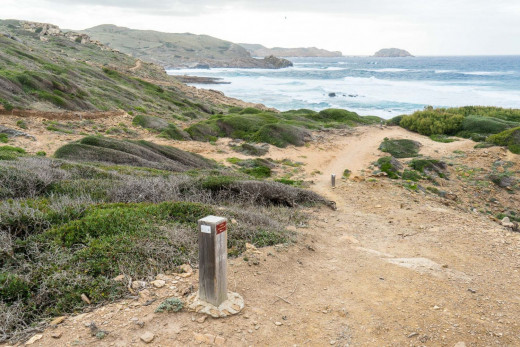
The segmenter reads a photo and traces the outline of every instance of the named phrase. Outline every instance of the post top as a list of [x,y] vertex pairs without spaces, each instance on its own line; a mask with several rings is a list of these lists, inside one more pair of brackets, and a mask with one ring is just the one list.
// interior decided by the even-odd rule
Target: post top
[[216,216],[210,215],[211,216],[207,216],[199,220],[199,222],[214,223],[216,223],[215,224],[220,222],[227,221],[227,219],[223,217]]

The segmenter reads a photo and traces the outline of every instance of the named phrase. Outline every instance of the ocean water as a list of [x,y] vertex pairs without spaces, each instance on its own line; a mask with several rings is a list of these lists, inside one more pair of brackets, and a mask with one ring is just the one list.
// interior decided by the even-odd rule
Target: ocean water
[[[284,110],[306,108],[318,111],[327,108],[342,108],[357,112],[362,115],[375,115],[387,118],[402,114],[409,114],[426,106],[445,107],[473,105],[496,106],[515,108],[520,108],[520,56],[496,56],[474,57],[424,57],[402,58],[347,57],[335,58],[290,58],[295,67],[278,70],[256,69],[223,69],[217,68],[208,70],[188,69],[167,71],[173,75],[189,75],[221,78],[231,84],[207,85],[192,84],[196,87],[219,90],[232,97]],[[329,93],[335,93],[336,97],[330,97]]]

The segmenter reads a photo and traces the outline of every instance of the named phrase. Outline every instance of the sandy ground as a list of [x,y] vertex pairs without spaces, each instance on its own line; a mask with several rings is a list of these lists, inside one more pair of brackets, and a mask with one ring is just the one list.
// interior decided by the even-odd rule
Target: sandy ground
[[[471,212],[432,194],[426,195],[407,190],[386,178],[379,178],[357,181],[338,179],[337,188],[330,188],[330,173],[336,173],[339,177],[345,168],[352,170],[354,176],[360,176],[381,154],[377,149],[384,137],[418,139],[423,145],[422,154],[437,157],[450,156],[454,150],[473,152],[474,142],[463,140],[447,144],[434,142],[425,137],[397,128],[364,127],[351,132],[325,134],[309,147],[280,149],[272,147],[267,156],[274,159],[286,158],[304,163],[299,175],[315,182],[310,188],[337,202],[337,212],[326,208],[307,209],[310,223],[300,227],[297,244],[263,248],[246,256],[258,259],[259,265],[253,265],[241,257],[229,261],[229,287],[244,297],[246,306],[240,315],[223,319],[204,318],[196,313],[154,313],[157,304],[166,297],[197,289],[197,273],[185,278],[175,275],[163,276],[167,285],[160,289],[150,287],[138,298],[115,303],[76,317],[69,317],[56,327],[47,329],[33,346],[137,346],[146,344],[139,338],[146,332],[153,334],[152,346],[183,346],[220,344],[231,346],[520,346],[520,234],[512,232],[481,214]],[[223,161],[231,156],[245,157],[227,148],[227,140],[219,140],[216,145],[193,142],[182,143],[155,139]],[[476,151],[472,160],[508,159],[519,163],[519,157],[498,149]],[[102,341],[92,336],[86,325],[92,322],[109,333]],[[158,299],[152,305],[144,306],[150,298]],[[145,323],[140,327],[135,320]],[[61,335],[57,340],[51,334]]]

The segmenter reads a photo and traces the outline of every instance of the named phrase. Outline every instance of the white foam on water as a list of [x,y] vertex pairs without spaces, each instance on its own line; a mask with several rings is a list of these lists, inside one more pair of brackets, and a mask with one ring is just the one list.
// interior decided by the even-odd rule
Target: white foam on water
[[[349,68],[346,64],[363,65],[359,62],[332,61],[326,62],[307,61],[295,63],[294,67],[279,70],[263,69],[193,69],[171,70],[167,73],[178,75],[186,74],[207,77],[219,77],[232,84],[204,85],[196,85],[197,87],[220,90],[229,96],[285,110],[304,108],[319,110],[330,107],[346,108],[364,115],[376,115],[388,118],[398,114],[410,113],[427,105],[452,107],[471,105],[481,105],[520,108],[520,87],[514,88],[515,75],[520,73],[506,68],[502,71],[492,71],[480,70],[464,71],[462,64],[452,64],[455,68],[450,69],[450,64],[426,65],[414,65],[409,68],[393,67],[372,68],[378,61],[365,61],[366,68]],[[374,72],[373,77],[360,77],[360,71]],[[377,72],[395,73],[397,77],[390,79]],[[412,77],[414,72],[421,72],[420,77]],[[328,93],[335,93],[337,97],[330,97]],[[507,76],[504,80],[500,79],[502,75]],[[453,78],[445,74],[455,74]]]

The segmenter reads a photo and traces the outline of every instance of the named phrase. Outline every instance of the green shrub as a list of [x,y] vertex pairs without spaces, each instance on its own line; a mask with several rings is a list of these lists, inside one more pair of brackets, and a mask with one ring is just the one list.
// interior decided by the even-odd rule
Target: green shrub
[[23,129],[27,129],[27,125],[25,121],[23,120],[18,120],[16,123],[16,124],[18,127]]
[[24,149],[18,147],[6,146],[0,146],[0,160],[13,160],[17,158],[25,155],[26,153]]
[[258,114],[263,112],[263,111],[256,108],[248,107],[240,111],[240,114]]
[[389,178],[394,179],[398,179],[400,175],[399,171],[402,167],[400,163],[393,157],[392,156],[389,156],[385,157],[379,158],[376,164],[380,169],[381,171],[386,173]]
[[301,180],[295,180],[284,178],[280,178],[282,179],[276,179],[275,181],[280,183],[295,187],[302,187],[303,183],[303,181]]
[[26,299],[29,295],[30,291],[29,285],[20,277],[16,275],[4,272],[0,272],[0,301],[7,303],[12,303],[18,300],[22,300]]
[[512,122],[496,118],[470,115],[465,118],[462,123],[462,134],[477,134],[487,136],[487,135],[499,133],[508,129],[516,126],[520,126],[520,123],[516,122]]
[[431,136],[430,134],[430,139],[437,142],[445,143],[449,143],[457,141],[457,139],[448,137],[449,136],[438,134],[432,134]]
[[462,129],[462,123],[464,119],[463,115],[449,113],[442,109],[436,109],[434,110],[416,111],[411,115],[407,115],[403,116],[399,124],[404,128],[429,136],[433,134],[438,134],[453,135]]
[[243,172],[247,174],[256,178],[267,178],[271,176],[271,170],[269,167],[263,166],[259,166],[257,167],[249,168],[245,168],[241,170]]
[[0,134],[0,143],[7,143],[9,141],[8,138],[7,134],[1,133]]
[[379,147],[380,151],[386,152],[390,154],[396,158],[405,158],[414,157],[418,156],[418,154],[421,144],[415,141],[403,139],[392,140],[385,138]]
[[169,312],[179,312],[183,307],[183,302],[179,299],[175,297],[171,298],[169,298],[165,300],[157,307],[155,311],[156,313]]
[[352,170],[346,169],[343,172],[343,177],[347,179],[349,178],[352,172],[350,171]]
[[263,142],[284,148],[288,145],[303,146],[307,140],[309,140],[311,136],[307,130],[288,124],[267,124],[259,129],[253,138],[258,142]]
[[447,167],[446,163],[438,160],[432,159],[413,159],[409,164],[410,167],[419,172],[424,173],[428,175],[435,174],[442,178],[447,178]]
[[498,134],[492,135],[487,138],[487,142],[489,142],[501,146],[507,146],[510,151],[517,154],[520,154],[520,127],[516,127],[518,128],[509,129],[502,132]]
[[408,180],[416,182],[421,180],[422,178],[422,177],[417,171],[413,170],[404,170],[401,177],[404,180]]

